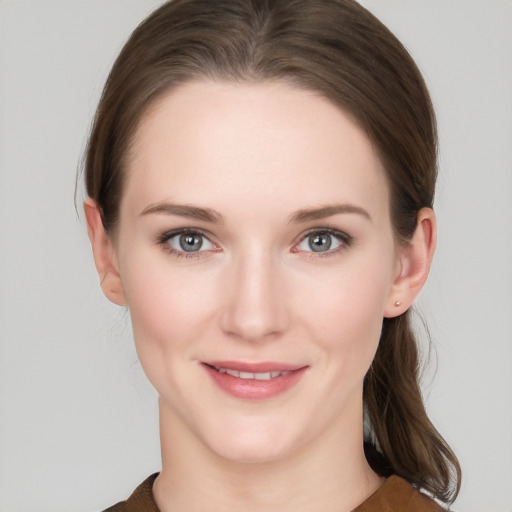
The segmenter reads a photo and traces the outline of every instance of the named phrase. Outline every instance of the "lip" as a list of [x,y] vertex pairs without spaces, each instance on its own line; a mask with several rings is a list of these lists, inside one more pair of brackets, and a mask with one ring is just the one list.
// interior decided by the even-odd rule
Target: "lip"
[[[271,362],[251,363],[236,361],[208,361],[201,364],[212,380],[222,391],[236,398],[244,400],[263,400],[272,398],[285,392],[296,385],[304,375],[308,366],[295,365],[283,363]],[[248,379],[244,379],[230,375],[226,373],[221,373],[213,367],[251,373],[286,372],[288,373],[268,380]]]
[[[201,364],[212,380],[222,391],[235,398],[243,400],[266,400],[280,395],[295,386],[302,378],[309,367],[305,366],[271,362],[253,363],[248,363],[237,361],[208,361]],[[248,379],[244,379],[220,372],[212,367],[234,370],[242,372],[255,373],[264,373],[276,371],[287,372],[285,375],[281,375],[268,380]]]
[[225,368],[233,370],[254,373],[258,373],[276,371],[295,371],[304,367],[305,365],[283,363],[277,362],[265,362],[253,363],[237,361],[203,361],[203,364],[205,364],[219,368]]

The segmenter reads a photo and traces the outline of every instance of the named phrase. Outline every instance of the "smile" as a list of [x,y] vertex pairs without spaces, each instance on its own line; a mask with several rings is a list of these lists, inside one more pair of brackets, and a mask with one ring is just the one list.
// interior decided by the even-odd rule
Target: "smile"
[[212,368],[221,373],[224,373],[237,378],[251,380],[251,379],[258,380],[267,381],[278,377],[287,375],[291,373],[291,371],[280,371],[258,372],[253,373],[253,372],[240,371],[227,368],[220,368],[213,366]]
[[308,366],[293,365],[278,363],[259,363],[255,364],[238,362],[203,362],[202,365],[218,388],[233,397],[245,400],[261,400],[271,398],[281,394],[295,386],[305,374]]

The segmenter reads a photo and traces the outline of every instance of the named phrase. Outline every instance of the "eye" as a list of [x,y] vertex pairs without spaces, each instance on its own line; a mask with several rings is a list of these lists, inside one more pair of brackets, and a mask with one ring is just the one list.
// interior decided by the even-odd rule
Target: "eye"
[[159,238],[158,242],[166,247],[169,252],[184,256],[190,255],[191,256],[195,253],[218,249],[206,236],[199,232],[190,230],[181,230],[166,233]]
[[297,246],[297,250],[301,251],[319,253],[324,253],[335,252],[339,249],[349,245],[352,240],[350,236],[342,232],[334,230],[318,230],[309,233],[308,235],[301,240]]

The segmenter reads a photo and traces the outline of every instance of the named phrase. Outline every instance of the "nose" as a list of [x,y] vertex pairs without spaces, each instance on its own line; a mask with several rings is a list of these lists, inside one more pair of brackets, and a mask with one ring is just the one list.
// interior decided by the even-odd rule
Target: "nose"
[[254,250],[245,255],[241,255],[232,262],[222,285],[226,291],[227,299],[221,314],[221,327],[223,331],[231,336],[235,336],[242,340],[253,342],[260,342],[278,337],[284,333],[289,325],[289,312],[287,307],[286,292],[284,285],[283,273],[278,260],[270,255]]

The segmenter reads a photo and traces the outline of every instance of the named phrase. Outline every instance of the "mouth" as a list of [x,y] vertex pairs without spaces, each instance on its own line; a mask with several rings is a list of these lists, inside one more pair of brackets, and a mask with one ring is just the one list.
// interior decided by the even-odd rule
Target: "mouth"
[[236,398],[247,400],[260,400],[270,398],[285,392],[297,384],[304,374],[308,366],[294,365],[279,363],[249,363],[229,361],[220,361],[216,362],[202,362],[202,365],[210,376],[215,384],[223,391]]
[[211,365],[205,363],[205,365],[220,373],[223,373],[237,378],[249,380],[257,380],[266,381],[291,374],[293,372],[288,370],[282,371],[276,370],[264,372],[254,372],[242,371],[229,368],[219,367]]

